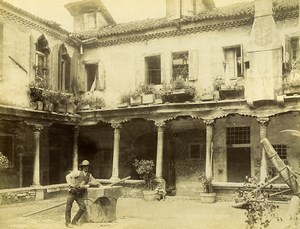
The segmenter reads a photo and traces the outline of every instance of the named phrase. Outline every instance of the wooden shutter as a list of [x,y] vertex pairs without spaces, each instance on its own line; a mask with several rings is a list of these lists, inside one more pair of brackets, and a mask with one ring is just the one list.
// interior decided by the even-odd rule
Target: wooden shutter
[[240,62],[241,65],[241,75],[244,75],[244,56],[243,45],[241,44],[240,46],[241,60],[240,59],[241,63]]
[[[225,58],[224,60],[225,55],[224,52],[226,51],[219,46],[213,46],[211,50],[211,64],[212,62],[211,69],[212,79],[220,78],[224,78],[225,73],[224,70]],[[216,43],[217,44],[218,44],[217,40]]]
[[29,68],[29,80],[32,81],[35,79],[35,72],[34,68],[35,62],[35,53],[36,49],[34,37],[31,34],[30,37],[30,51]]
[[172,53],[170,52],[164,52],[163,54],[162,52],[161,61],[162,69],[161,82],[162,84],[170,82],[172,78]]
[[199,64],[198,51],[196,50],[191,50],[193,51],[189,51],[189,57],[188,55],[189,61],[188,59],[189,69],[189,78],[187,78],[191,81],[197,80],[198,79],[199,69]]
[[292,55],[291,42],[291,38],[288,36],[286,36],[285,39],[285,44],[284,61],[284,66],[286,70],[291,70],[292,68]]
[[81,56],[77,51],[73,53],[72,64],[73,65],[72,68],[75,74],[74,75],[73,85],[77,87],[78,91],[86,91],[87,85],[86,78],[86,74],[85,67],[81,60]]
[[96,90],[103,90],[107,87],[106,86],[105,71],[103,61],[101,61],[103,60],[99,61],[98,65],[98,69],[97,73],[98,73],[96,77],[97,77],[96,82]]
[[70,76],[71,74],[71,84],[72,90],[76,97],[79,96],[79,86],[77,76],[77,58],[78,60],[77,56],[80,54],[76,51],[75,50],[71,59]]
[[143,55],[141,56],[137,56],[135,62],[136,62],[135,71],[135,84],[137,85],[141,85],[139,84],[145,83],[146,76],[145,65],[145,56]]
[[58,90],[58,82],[60,70],[61,67],[60,66],[61,55],[59,53],[60,44],[56,44],[53,48],[50,54],[50,59],[52,60],[48,62],[52,64],[51,65],[49,69],[50,70],[49,75],[49,80],[48,82],[50,87],[54,90]]

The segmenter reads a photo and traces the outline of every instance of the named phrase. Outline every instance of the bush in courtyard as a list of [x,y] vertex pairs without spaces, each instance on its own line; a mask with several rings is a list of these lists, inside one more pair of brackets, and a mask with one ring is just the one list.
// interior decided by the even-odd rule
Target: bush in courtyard
[[141,179],[145,180],[147,190],[154,190],[155,184],[155,177],[154,168],[155,166],[153,160],[143,160],[145,159],[138,160],[136,159],[133,165],[134,165],[135,168],[137,173],[140,177]]
[[9,162],[8,158],[4,155],[2,154],[4,153],[0,152],[0,170],[3,169],[8,168]]

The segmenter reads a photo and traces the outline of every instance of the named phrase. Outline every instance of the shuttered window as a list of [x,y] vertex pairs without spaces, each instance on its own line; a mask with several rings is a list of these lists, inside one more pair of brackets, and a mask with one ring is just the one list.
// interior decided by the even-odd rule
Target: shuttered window
[[225,78],[228,79],[235,79],[238,77],[239,77],[243,76],[244,72],[243,53],[242,46],[238,45],[240,46],[236,46],[228,47],[223,48],[224,52],[225,62]]
[[197,80],[198,76],[198,70],[199,66],[198,57],[198,52],[195,50],[190,50],[192,51],[176,52],[172,53],[172,79],[176,81],[176,78],[182,78],[187,81],[187,80],[192,81]]

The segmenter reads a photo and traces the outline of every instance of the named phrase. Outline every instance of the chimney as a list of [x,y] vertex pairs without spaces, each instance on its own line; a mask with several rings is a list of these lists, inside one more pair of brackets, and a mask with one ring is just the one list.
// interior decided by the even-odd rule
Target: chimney
[[166,0],[166,17],[170,20],[178,19],[183,17],[186,16],[193,16],[200,12],[214,7],[214,1],[212,0]]
[[273,17],[273,12],[272,8],[273,4],[272,0],[254,0],[255,8],[255,14],[249,42],[246,47],[246,51],[248,55],[250,67],[247,72],[247,76],[246,81],[247,87],[245,91],[245,95],[249,103],[261,100],[273,100],[281,93],[282,81],[281,77],[282,75],[282,46],[276,24]]

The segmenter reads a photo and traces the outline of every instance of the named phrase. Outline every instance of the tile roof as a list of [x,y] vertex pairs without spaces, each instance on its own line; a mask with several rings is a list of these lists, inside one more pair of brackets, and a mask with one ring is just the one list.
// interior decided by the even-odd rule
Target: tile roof
[[[180,19],[174,20],[167,20],[167,18],[149,19],[144,20],[118,24],[114,25],[111,25],[94,30],[72,34],[81,39],[97,38],[101,38],[108,37],[121,34],[125,35],[137,33],[142,33],[157,29],[170,27],[179,25],[177,23],[186,24],[197,22],[202,22],[211,20],[230,19],[242,19],[246,17],[254,17],[254,2],[245,2],[231,5],[219,8],[215,8],[211,10],[207,10],[203,11],[196,15],[192,17],[185,17]],[[273,9],[275,17],[280,15],[283,11],[294,10],[298,9],[299,1],[297,0],[273,0]]]
[[59,32],[68,33],[70,33],[69,32],[61,27],[61,25],[53,21],[47,20],[37,16],[13,5],[9,3],[4,1],[0,1],[0,6],[1,4],[10,9],[23,15],[31,18],[37,21],[38,22],[50,27],[50,28],[58,30]]

